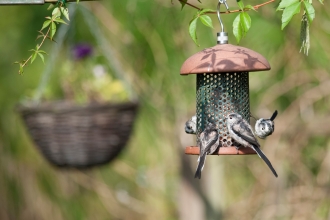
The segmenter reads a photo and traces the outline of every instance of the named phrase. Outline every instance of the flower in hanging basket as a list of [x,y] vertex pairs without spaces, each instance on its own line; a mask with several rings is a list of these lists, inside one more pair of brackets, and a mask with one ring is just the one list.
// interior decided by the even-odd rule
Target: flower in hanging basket
[[78,44],[77,43],[74,47],[73,45],[72,52],[73,58],[76,60],[80,60],[85,58],[91,56],[93,52],[93,49],[91,45],[86,43],[82,43]]
[[57,70],[61,74],[57,75],[57,81],[52,82],[53,85],[47,87],[59,87],[62,92],[59,97],[50,93],[57,91],[51,88],[46,90],[45,98],[48,100],[63,99],[81,104],[86,104],[92,102],[104,103],[105,102],[114,102],[116,103],[125,101],[129,101],[129,94],[122,81],[115,76],[104,57],[96,47],[95,51],[90,44],[77,44],[71,49],[72,59],[65,58],[61,60],[61,64]]

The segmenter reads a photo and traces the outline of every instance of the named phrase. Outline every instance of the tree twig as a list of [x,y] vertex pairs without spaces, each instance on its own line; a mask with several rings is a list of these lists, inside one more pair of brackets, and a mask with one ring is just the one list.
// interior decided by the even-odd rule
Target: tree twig
[[[266,2],[264,2],[264,3],[253,6],[254,9],[256,10],[261,7],[268,4],[275,2],[275,0],[270,0]],[[198,10],[200,10],[203,8],[200,8],[190,3],[186,2],[183,0],[178,0],[179,2],[184,3],[189,6],[194,8]],[[222,14],[227,14],[234,13],[242,11],[243,10],[238,9],[236,10],[227,11],[223,12],[219,12]],[[207,14],[215,14],[218,12],[207,12]],[[248,11],[252,9],[247,9],[243,11]]]
[[[47,31],[42,40],[37,49],[38,51],[40,49],[48,36],[48,35],[50,31],[50,26]],[[26,66],[26,65],[32,57],[34,55],[30,55],[26,61],[22,64],[22,67]]]

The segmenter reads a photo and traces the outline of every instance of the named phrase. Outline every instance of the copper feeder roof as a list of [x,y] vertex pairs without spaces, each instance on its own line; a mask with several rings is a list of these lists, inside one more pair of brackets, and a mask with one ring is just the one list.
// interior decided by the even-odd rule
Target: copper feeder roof
[[263,56],[256,52],[247,48],[242,47],[229,44],[219,44],[211,48],[207,48],[195,54],[187,59],[183,64],[180,71],[180,75],[195,74],[209,73],[220,72],[248,72],[270,70],[271,68],[269,63]]

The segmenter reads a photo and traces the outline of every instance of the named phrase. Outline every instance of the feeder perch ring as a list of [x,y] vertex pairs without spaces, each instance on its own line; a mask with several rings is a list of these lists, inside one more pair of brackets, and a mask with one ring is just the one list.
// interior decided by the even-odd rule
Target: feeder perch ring
[[[241,155],[256,154],[254,150],[251,148],[246,147],[242,147],[238,149],[235,147],[220,147],[216,153],[213,155]],[[189,146],[185,148],[185,154],[196,155],[200,155],[200,151],[199,147],[195,146]]]

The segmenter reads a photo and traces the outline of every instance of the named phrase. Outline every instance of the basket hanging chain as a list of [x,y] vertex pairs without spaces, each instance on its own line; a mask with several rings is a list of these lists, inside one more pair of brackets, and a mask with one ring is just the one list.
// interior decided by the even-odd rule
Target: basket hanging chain
[[118,79],[122,81],[126,89],[131,100],[132,101],[137,100],[137,97],[131,85],[126,77],[125,77],[123,68],[122,68],[120,63],[117,59],[113,49],[106,39],[97,22],[94,15],[86,8],[83,5],[80,9],[86,22],[89,27],[91,32],[96,40],[104,55],[110,65],[109,65],[113,72],[116,76]]

